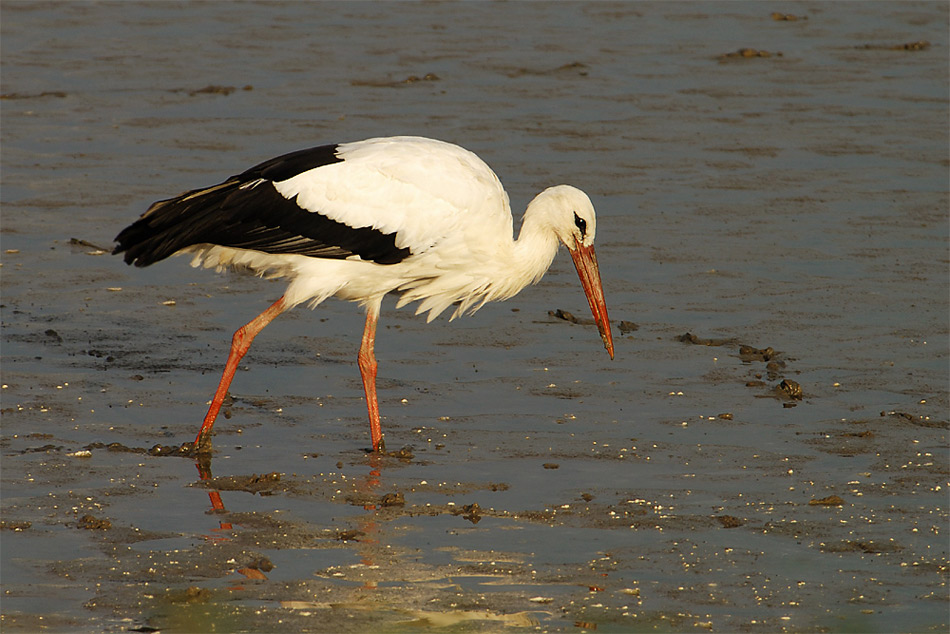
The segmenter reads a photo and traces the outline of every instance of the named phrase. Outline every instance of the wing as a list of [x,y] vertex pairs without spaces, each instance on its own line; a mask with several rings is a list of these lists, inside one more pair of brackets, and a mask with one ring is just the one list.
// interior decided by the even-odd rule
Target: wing
[[126,263],[145,266],[161,260],[181,250],[197,244],[210,244],[280,254],[292,254],[339,259],[357,256],[362,259],[384,264],[399,262],[410,254],[408,249],[395,247],[395,234],[386,234],[367,227],[353,227],[302,208],[293,197],[287,198],[276,190],[273,183],[343,161],[336,154],[336,144],[294,152],[269,160],[215,186],[189,191],[173,198],[154,203],[140,219],[122,231],[116,238],[115,253],[124,253]]
[[189,191],[174,198],[154,203],[140,219],[118,234],[115,253],[125,252],[125,261],[143,267],[192,246],[207,244],[279,254],[295,254],[321,258],[357,258],[382,264],[393,264],[425,251],[446,238],[479,230],[511,234],[511,218],[506,194],[492,171],[476,155],[448,143],[413,137],[393,137],[302,150],[271,159],[212,187]]

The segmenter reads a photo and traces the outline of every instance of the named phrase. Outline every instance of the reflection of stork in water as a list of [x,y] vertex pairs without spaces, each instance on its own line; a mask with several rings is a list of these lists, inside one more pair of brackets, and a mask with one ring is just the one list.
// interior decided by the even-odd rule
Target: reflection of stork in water
[[[360,563],[370,568],[375,566],[379,544],[380,525],[376,517],[381,509],[392,504],[387,501],[389,495],[379,496],[378,491],[381,484],[382,461],[388,458],[379,453],[372,453],[367,456],[370,470],[367,475],[354,479],[356,496],[348,498],[350,503],[361,504],[367,514],[358,517],[357,521],[359,526],[357,530],[337,532],[337,539],[356,542],[360,557]],[[210,454],[202,454],[196,462],[199,478],[207,486],[211,509],[208,514],[228,516],[219,488],[224,480],[228,482],[228,489],[234,486],[233,479],[229,478],[215,479],[212,474]],[[211,541],[230,541],[231,536],[224,534],[234,531],[233,522],[220,520],[218,528],[212,529],[212,534],[205,536]],[[250,579],[266,579],[267,569],[261,569],[257,562],[239,562],[245,564],[237,572]],[[253,476],[246,484],[253,485],[262,481],[275,482],[280,481],[279,474],[275,473],[266,476]],[[363,580],[363,589],[376,589],[378,583],[369,577]],[[253,488],[241,488],[242,491],[253,492]]]

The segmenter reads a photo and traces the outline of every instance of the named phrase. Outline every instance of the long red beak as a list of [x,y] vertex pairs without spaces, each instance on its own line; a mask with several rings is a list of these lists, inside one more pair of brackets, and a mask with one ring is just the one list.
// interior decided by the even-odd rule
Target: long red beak
[[569,249],[592,312],[605,347],[612,360],[614,356],[614,351],[612,337],[599,270],[593,245],[589,246],[577,245],[576,249]]

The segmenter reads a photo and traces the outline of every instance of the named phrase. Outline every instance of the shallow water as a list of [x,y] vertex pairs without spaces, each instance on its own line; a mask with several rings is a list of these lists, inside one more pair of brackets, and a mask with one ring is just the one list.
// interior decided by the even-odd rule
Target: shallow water
[[[778,5],[751,3],[272,4],[2,3],[2,439],[2,622],[4,630],[215,631],[517,631],[946,631],[948,589],[948,72],[946,3],[798,3],[779,8],[800,19],[773,20]],[[487,159],[507,186],[516,216],[542,187],[566,181],[590,193],[598,212],[598,251],[618,353],[609,361],[594,328],[550,317],[559,308],[586,317],[586,303],[563,253],[540,285],[462,321],[429,323],[387,303],[379,329],[380,397],[388,448],[412,447],[406,457],[371,457],[356,363],[362,317],[356,306],[333,301],[282,316],[255,343],[232,386],[231,418],[218,420],[210,490],[190,459],[115,450],[179,444],[192,439],[219,376],[231,333],[281,294],[280,283],[191,269],[184,258],[137,270],[72,238],[103,247],[154,200],[214,182],[272,155],[306,146],[391,134],[421,134],[460,143]],[[739,351],[739,344],[776,351],[777,368]],[[802,385],[801,401],[774,391],[784,378]],[[730,57],[740,47],[769,52],[769,57]],[[715,346],[683,343],[687,331]],[[640,327],[620,334],[621,320]]]

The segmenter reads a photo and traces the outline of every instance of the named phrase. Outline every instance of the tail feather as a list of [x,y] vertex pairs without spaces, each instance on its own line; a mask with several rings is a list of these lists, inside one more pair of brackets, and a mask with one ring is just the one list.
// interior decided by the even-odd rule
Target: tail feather
[[233,178],[215,186],[188,191],[178,196],[153,203],[139,219],[119,233],[114,240],[118,243],[112,254],[124,253],[124,262],[144,267],[166,258],[186,247],[205,242],[208,230],[212,228],[212,211],[222,208],[230,194],[239,188],[242,183],[238,178]]
[[[234,242],[235,246],[253,248],[260,243],[268,243],[288,236],[269,225],[262,226],[260,222],[249,218],[255,211],[255,204],[267,208],[267,196],[256,186],[267,181],[280,181],[314,168],[342,161],[337,155],[337,145],[325,145],[289,153],[267,160],[215,186],[188,191],[172,198],[156,202],[134,223],[118,234],[113,254],[124,253],[124,262],[138,266],[148,266],[190,246],[207,243],[221,244],[218,239],[223,237]],[[310,248],[314,253],[326,257],[346,257],[352,253],[330,245],[317,245]],[[295,252],[287,248],[278,248],[276,252]],[[249,196],[234,195],[251,192]]]

